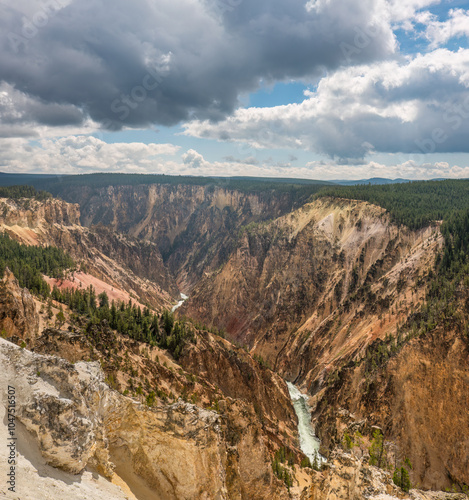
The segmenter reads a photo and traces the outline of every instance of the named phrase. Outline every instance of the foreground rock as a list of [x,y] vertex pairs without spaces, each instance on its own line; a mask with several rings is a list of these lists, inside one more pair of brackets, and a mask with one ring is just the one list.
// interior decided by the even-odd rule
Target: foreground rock
[[[157,391],[159,404],[152,410],[158,414],[169,413],[174,418],[180,412],[215,416],[223,469],[215,467],[225,478],[227,498],[249,498],[264,499],[288,497],[286,486],[273,475],[271,464],[272,453],[280,447],[293,448],[298,464],[303,456],[296,448],[296,421],[284,380],[261,365],[242,349],[235,347],[225,340],[206,332],[196,332],[197,343],[187,345],[178,365],[164,350],[135,342],[106,329],[100,333],[96,331],[90,336],[47,328],[35,344],[35,351],[65,358],[77,366],[79,361],[96,359],[104,369],[108,381],[114,381],[113,387],[131,394],[143,403],[152,400],[151,391]],[[175,455],[171,446],[159,448],[147,437],[148,417],[134,411],[135,401],[125,398],[126,402],[133,401],[126,409],[116,401],[109,406],[107,430],[111,446],[114,441],[125,442],[119,449],[111,448],[112,461],[117,465],[116,472],[131,483],[136,477],[133,473],[128,479],[129,464],[134,463],[138,474],[145,476],[150,483],[160,476],[158,455],[162,453],[169,457]],[[170,406],[162,403],[179,397],[194,401],[197,405],[214,408],[218,413],[203,410],[197,406],[179,402]],[[182,464],[189,460],[185,470],[191,471],[192,453],[183,453]],[[162,418],[165,423],[161,431],[173,433],[178,430],[172,425],[168,426],[166,417]],[[117,359],[125,359],[132,368],[130,377],[124,365],[118,365]],[[141,466],[143,456],[145,467],[153,468],[154,478],[149,477]],[[187,420],[182,427],[189,435],[195,431]],[[186,476],[174,477],[172,481],[176,483],[191,476],[188,472]],[[197,440],[196,447],[204,447],[205,443]],[[184,435],[180,435],[179,446],[184,442]],[[134,454],[139,456],[137,462],[132,461]],[[159,491],[164,487],[160,484],[156,487]],[[123,446],[132,452],[123,452]]]
[[[171,405],[161,405],[151,409],[110,389],[104,382],[104,377],[98,363],[80,362],[73,364],[55,357],[34,354],[0,338],[0,381],[3,387],[13,386],[16,398],[17,480],[15,493],[8,492],[5,482],[0,484],[0,493],[5,498],[83,500],[107,498],[148,500],[157,499],[244,499],[359,500],[363,499],[390,500],[400,498],[419,500],[461,499],[461,495],[437,494],[412,491],[408,496],[394,486],[389,473],[368,465],[365,458],[359,458],[336,449],[324,471],[320,472],[294,467],[294,484],[288,493],[281,483],[266,473],[265,451],[252,435],[230,445],[223,434],[220,415],[181,401]],[[6,478],[7,456],[5,446],[0,457],[0,474]],[[0,410],[4,423],[8,396],[4,390]],[[7,428],[2,424],[0,435],[2,442],[7,443]]]
[[[148,500],[159,499],[289,498],[286,489],[269,475],[265,476],[265,470],[270,467],[263,445],[254,446],[253,439],[244,438],[240,444],[250,448],[251,462],[246,453],[239,453],[244,458],[240,461],[230,456],[238,451],[227,444],[220,428],[220,415],[180,401],[172,405],[162,405],[151,409],[110,389],[104,382],[104,376],[98,363],[81,362],[73,364],[56,357],[34,354],[0,338],[0,367],[2,387],[14,386],[16,394],[16,415],[18,424],[25,430],[23,438],[18,441],[18,450],[25,450],[20,458],[21,464],[34,447],[38,448],[45,463],[68,473],[83,474],[90,470],[114,480],[124,481],[136,498]],[[18,485],[24,494],[31,487],[23,482]],[[7,429],[2,425],[1,437],[6,443]],[[7,404],[5,391],[2,396],[2,410]],[[6,457],[0,457],[2,467],[6,467]],[[27,481],[40,481],[33,475]],[[74,498],[82,498],[77,490]],[[7,494],[3,482],[2,493]]]

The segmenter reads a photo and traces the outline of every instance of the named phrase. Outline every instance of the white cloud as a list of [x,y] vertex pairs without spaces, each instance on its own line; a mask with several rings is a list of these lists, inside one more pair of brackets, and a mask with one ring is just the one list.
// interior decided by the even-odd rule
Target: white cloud
[[431,6],[436,5],[441,3],[441,0],[388,0],[388,5],[390,13],[390,16],[393,22],[401,23],[406,21],[413,20],[420,11]]
[[206,162],[202,155],[196,151],[192,149],[190,149],[186,153],[182,155],[183,163],[193,168],[198,168],[209,165],[208,164],[208,162]]
[[227,157],[222,161],[208,161],[196,150],[190,149],[178,157],[179,147],[169,144],[117,143],[109,145],[93,137],[71,136],[58,139],[45,139],[36,144],[22,138],[0,139],[0,169],[5,172],[17,172],[21,173],[36,172],[58,174],[71,174],[97,172],[158,173],[176,175],[186,175],[227,177],[236,176],[280,177],[306,178],[322,180],[345,179],[359,179],[375,177],[418,179],[430,179],[440,177],[469,178],[469,166],[460,166],[446,162],[422,163],[412,160],[397,162],[394,166],[374,161],[336,162],[332,160],[319,160],[309,162],[302,166],[292,165],[291,161],[296,161],[295,156],[288,161],[276,161],[272,158],[262,159],[251,156],[244,158]]
[[467,37],[469,36],[469,10],[457,9],[453,10],[450,10],[449,15],[447,20],[440,22],[433,16],[421,22],[426,25],[425,36],[430,42],[430,46],[432,49],[445,44],[450,40],[454,38]]
[[332,161],[315,161],[311,162],[306,165],[309,171],[308,178],[313,178],[326,180],[349,179],[357,180],[378,177],[395,179],[400,178],[412,180],[427,180],[439,178],[469,178],[469,166],[461,167],[457,165],[452,165],[448,162],[418,163],[412,160],[409,160],[393,165],[384,164],[373,161],[357,165],[351,164],[340,165]]
[[91,136],[68,136],[63,138],[53,139],[41,139],[38,144],[31,144],[29,140],[21,138],[0,139],[0,169],[7,172],[34,172],[64,174],[83,173],[101,171],[127,171],[147,173],[157,171],[163,161],[161,157],[173,156],[179,151],[179,147],[169,144],[117,143],[109,144]]
[[[185,134],[189,136],[216,139],[220,141],[243,142],[257,148],[296,148],[339,157],[362,157],[371,149],[378,152],[401,152],[468,151],[469,115],[469,50],[454,52],[444,49],[439,49],[430,53],[410,58],[402,62],[392,61],[366,66],[356,66],[343,69],[323,78],[314,92],[309,92],[304,102],[268,108],[239,109],[232,116],[221,122],[197,121],[185,124]],[[456,105],[462,109],[461,116],[457,116]],[[441,133],[434,135],[435,129],[442,129]]]

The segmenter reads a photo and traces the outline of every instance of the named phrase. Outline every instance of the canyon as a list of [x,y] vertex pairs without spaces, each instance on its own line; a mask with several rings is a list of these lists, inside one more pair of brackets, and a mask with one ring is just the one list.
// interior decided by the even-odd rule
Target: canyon
[[[4,381],[15,379],[21,399],[18,419],[29,448],[20,449],[23,471],[41,468],[64,487],[63,498],[73,498],[65,477],[81,476],[90,498],[99,498],[99,488],[110,488],[109,498],[213,498],[254,499],[465,498],[461,493],[404,492],[394,485],[391,472],[408,458],[412,485],[425,490],[461,489],[469,483],[469,419],[467,415],[469,380],[469,345],[466,333],[455,326],[434,329],[430,334],[402,339],[401,330],[420,312],[436,258],[445,245],[438,220],[416,231],[394,223],[385,209],[362,201],[327,197],[311,198],[280,190],[242,191],[225,186],[161,184],[57,187],[54,193],[64,199],[0,199],[0,229],[22,244],[64,248],[78,266],[60,279],[47,278],[58,287],[92,287],[117,301],[131,301],[160,311],[174,307],[182,292],[190,297],[174,312],[177,321],[187,322],[196,341],[187,343],[178,359],[160,347],[138,342],[101,325],[88,332],[72,326],[70,312],[65,310],[65,324],[57,328],[41,311],[41,302],[19,287],[9,270],[0,284],[0,345]],[[301,464],[306,459],[300,448],[296,416],[285,381],[293,383],[309,397],[312,423],[320,440],[325,463],[319,472]],[[376,430],[382,434],[385,467],[378,468],[368,463]],[[292,457],[280,467],[293,477],[292,483],[274,473],[272,463],[283,449]],[[467,315],[467,292],[460,290],[461,315]],[[372,365],[374,358],[385,350],[389,360]],[[67,435],[66,423],[77,429],[75,436]],[[343,446],[347,436],[357,436],[350,446]],[[156,395],[154,404],[145,404],[153,391]],[[60,304],[52,303],[54,315]]]

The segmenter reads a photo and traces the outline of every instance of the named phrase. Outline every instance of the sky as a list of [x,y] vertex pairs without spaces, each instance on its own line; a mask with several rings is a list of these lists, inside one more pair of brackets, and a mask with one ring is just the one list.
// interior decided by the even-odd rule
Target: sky
[[0,0],[0,172],[63,174],[101,172],[157,173],[190,175],[293,177],[324,180],[379,177],[412,179],[469,178],[469,11],[467,1],[433,0],[131,0]]

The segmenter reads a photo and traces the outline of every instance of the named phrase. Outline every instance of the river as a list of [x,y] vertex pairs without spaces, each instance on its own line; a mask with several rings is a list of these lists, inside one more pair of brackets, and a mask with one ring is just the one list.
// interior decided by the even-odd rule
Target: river
[[297,387],[288,381],[287,383],[288,388],[293,405],[298,418],[298,429],[300,441],[300,447],[303,452],[310,460],[312,465],[316,457],[318,465],[326,461],[319,453],[320,441],[315,435],[311,423],[310,408],[307,401],[309,396],[301,393]]
[[171,312],[173,312],[177,310],[188,298],[189,297],[182,293],[180,295],[181,299],[171,310]]

